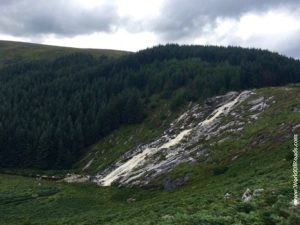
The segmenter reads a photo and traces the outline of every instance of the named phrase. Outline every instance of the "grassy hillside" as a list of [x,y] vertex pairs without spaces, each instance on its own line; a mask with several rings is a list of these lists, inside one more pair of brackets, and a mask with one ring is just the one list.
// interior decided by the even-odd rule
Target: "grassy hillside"
[[[4,56],[1,60],[14,59],[9,64],[0,68],[0,168],[69,169],[86,153],[85,149],[89,148],[99,142],[106,142],[105,137],[113,132],[122,133],[119,128],[129,126],[144,127],[155,127],[151,121],[153,114],[159,114],[160,108],[166,112],[156,124],[161,124],[165,122],[167,113],[175,115],[178,110],[191,102],[200,102],[209,97],[223,94],[229,91],[284,85],[290,83],[300,82],[300,61],[271,52],[257,49],[247,49],[235,47],[197,46],[184,46],[174,45],[158,46],[131,54],[116,51],[96,50],[83,50],[18,43],[6,43],[0,50]],[[138,139],[152,138],[160,131],[153,129],[153,134],[143,133],[138,135]],[[116,156],[125,150],[121,145],[117,150],[109,149],[107,154]],[[124,54],[122,57],[106,57],[109,56],[118,56]]]
[[[92,183],[82,184],[68,184],[60,182],[39,181],[29,178],[14,176],[0,175],[0,212],[1,224],[107,224],[170,224],[239,225],[262,225],[280,224],[298,225],[300,221],[299,211],[289,206],[293,198],[292,179],[292,164],[293,134],[300,132],[296,126],[300,121],[300,114],[293,110],[300,106],[300,86],[287,86],[276,88],[266,88],[257,90],[256,95],[267,98],[271,97],[275,103],[262,113],[256,122],[248,124],[244,130],[236,137],[232,137],[226,141],[214,146],[211,160],[204,162],[200,156],[197,163],[187,164],[181,164],[168,174],[173,179],[189,174],[190,179],[186,185],[172,191],[165,192],[160,189],[161,180],[157,179],[153,184],[154,189],[149,190],[137,188],[98,187]],[[120,142],[130,139],[136,127],[131,127],[134,129],[124,128],[108,137],[106,141],[100,142],[92,152],[112,148],[120,148]],[[247,188],[252,190],[264,188],[263,192],[248,203],[244,203],[241,198]],[[216,139],[208,140],[207,145],[217,141],[223,136]],[[128,203],[128,198],[135,198],[136,202]],[[223,198],[227,192],[231,196],[227,199]],[[143,132],[147,133],[150,129],[145,128]],[[111,156],[112,161],[115,156]]]
[[129,52],[112,50],[100,49],[87,49],[71,48],[54,46],[35,44],[21,42],[3,41],[0,40],[0,67],[5,65],[24,62],[28,62],[36,60],[54,60],[55,58],[74,53],[87,53],[91,54],[95,56],[99,56],[104,55],[110,57],[119,57],[130,53]]

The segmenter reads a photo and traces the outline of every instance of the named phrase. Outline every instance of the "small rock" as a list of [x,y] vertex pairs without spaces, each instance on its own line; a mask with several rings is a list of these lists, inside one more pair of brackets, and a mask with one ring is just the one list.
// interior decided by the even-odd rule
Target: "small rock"
[[134,198],[128,198],[127,201],[127,203],[132,203],[136,202],[136,199]]
[[175,217],[171,215],[166,214],[168,215],[166,215],[162,216],[162,219],[167,220],[173,219]]
[[242,197],[243,202],[245,203],[249,202],[252,198],[251,191],[249,188],[247,188]]
[[261,195],[264,190],[265,189],[261,188],[259,189],[255,189],[253,193],[253,197],[257,197]]
[[291,206],[291,208],[296,209],[300,209],[300,204],[299,200],[295,199],[293,200],[292,200],[290,204]]
[[293,110],[294,113],[300,113],[300,107],[294,107]]
[[39,195],[35,193],[33,194],[32,195],[33,198],[37,198]]
[[264,102],[262,102],[258,104],[253,106],[249,109],[250,112],[259,111],[257,110],[261,111],[267,107],[268,105]]
[[224,196],[224,199],[227,200],[231,197],[231,194],[230,193],[226,193]]
[[63,181],[67,182],[68,183],[82,183],[90,181],[90,178],[92,177],[88,176],[83,176],[76,174],[70,174],[64,178]]
[[238,157],[238,155],[234,156],[231,160],[232,161],[236,160]]
[[248,103],[250,105],[256,105],[264,101],[264,97],[260,97],[260,98],[253,100]]

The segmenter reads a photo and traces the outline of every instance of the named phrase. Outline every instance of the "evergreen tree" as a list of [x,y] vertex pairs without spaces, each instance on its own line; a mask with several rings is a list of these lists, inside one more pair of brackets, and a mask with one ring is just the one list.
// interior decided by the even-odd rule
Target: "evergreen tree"
[[233,90],[245,89],[268,86],[282,85],[293,82],[300,83],[300,61],[296,60],[263,50],[238,48],[234,47],[196,46],[181,46],[172,44],[148,49],[116,59],[105,57],[97,58],[89,54],[76,53],[59,57],[46,61],[37,60],[8,64],[0,68],[0,167],[34,167],[46,169],[63,168],[70,166],[83,155],[83,149],[96,142],[124,124],[140,123],[146,116],[153,98],[164,98],[171,103],[171,109],[175,110],[190,101],[194,101]]

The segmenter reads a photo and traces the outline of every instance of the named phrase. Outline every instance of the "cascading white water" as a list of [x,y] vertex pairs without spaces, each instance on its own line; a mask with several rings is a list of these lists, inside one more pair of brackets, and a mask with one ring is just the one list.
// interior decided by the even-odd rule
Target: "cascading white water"
[[[122,177],[128,177],[127,181],[130,181],[134,179],[143,175],[146,171],[139,171],[139,173],[134,173],[134,170],[139,166],[144,165],[147,157],[153,155],[159,151],[163,149],[167,149],[180,143],[182,139],[191,133],[192,129],[188,129],[182,131],[173,139],[168,140],[168,141],[160,146],[153,148],[146,147],[142,152],[135,155],[130,159],[109,173],[104,177],[97,181],[98,184],[102,186],[109,186],[115,181]],[[242,101],[248,96],[250,92],[244,91],[233,100],[226,103],[221,106],[212,112],[206,119],[199,123],[194,129],[204,128],[205,129],[217,119],[220,115],[224,114],[228,114],[231,110],[233,106]]]
[[229,113],[232,107],[242,99],[243,99],[244,96],[249,94],[249,91],[245,91],[240,94],[233,100],[221,106],[215,110],[203,121],[199,123],[201,124],[199,125],[203,126],[207,125],[211,123],[218,117],[222,114],[224,113],[225,114]]
[[101,185],[104,186],[110,186],[112,182],[113,182],[122,176],[125,175],[130,172],[145,160],[146,157],[154,154],[160,150],[161,149],[165,148],[169,148],[179,143],[185,136],[189,134],[191,130],[189,129],[190,130],[185,130],[180,133],[173,139],[171,139],[158,148],[146,148],[140,153],[134,156],[129,160],[111,172],[103,178],[97,182]]

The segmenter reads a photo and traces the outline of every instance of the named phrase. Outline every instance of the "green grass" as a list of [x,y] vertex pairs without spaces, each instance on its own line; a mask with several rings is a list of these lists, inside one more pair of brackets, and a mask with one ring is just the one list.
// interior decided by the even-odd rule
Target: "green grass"
[[124,55],[129,54],[129,52],[123,51],[104,49],[84,49],[63,47],[35,44],[19,42],[5,41],[0,41],[0,67],[4,65],[22,62],[37,60],[53,60],[58,57],[61,56],[73,53],[85,53],[83,52],[89,53],[95,56],[99,56],[104,55],[110,57],[119,57]]
[[[233,163],[225,174],[215,175],[208,169],[200,165],[188,166],[181,167],[185,173],[188,169],[192,176],[188,185],[171,192],[163,192],[159,190],[145,190],[137,188],[98,187],[93,184],[68,184],[57,182],[49,182],[43,181],[41,186],[48,190],[56,190],[56,193],[51,193],[47,196],[30,197],[38,187],[39,182],[33,179],[14,176],[1,175],[1,195],[20,196],[29,195],[29,199],[19,202],[10,202],[4,201],[0,197],[0,218],[2,218],[2,224],[252,224],[286,224],[293,218],[299,219],[288,206],[292,198],[291,167],[291,162],[284,161],[285,149],[275,149],[273,153],[275,157],[270,160],[268,151],[254,151]],[[241,197],[246,188],[265,188],[265,193],[248,204],[242,203]],[[222,198],[227,191],[233,196],[227,201]],[[135,198],[137,202],[127,203],[127,198]],[[272,223],[266,223],[267,219],[272,220]],[[264,215],[270,215],[266,219]]]
[[[292,176],[292,159],[289,155],[293,148],[293,136],[291,128],[300,122],[300,115],[292,112],[293,107],[300,105],[300,92],[299,87],[295,87],[288,91],[284,91],[279,88],[269,88],[258,90],[258,93],[267,96],[273,96],[276,103],[266,110],[257,121],[248,125],[238,138],[234,137],[214,147],[210,161],[199,160],[197,164],[182,163],[175,168],[167,175],[173,179],[189,174],[188,184],[173,191],[167,192],[162,191],[160,187],[163,176],[152,182],[156,189],[99,187],[92,183],[82,184],[68,184],[60,182],[38,181],[34,179],[17,176],[0,175],[0,224],[43,224],[47,225],[76,224],[86,225],[101,224],[149,224],[180,225],[184,224],[225,225],[287,225],[300,225],[299,211],[290,208],[290,203],[293,199]],[[117,159],[119,154],[136,144],[133,140],[135,138],[140,141],[151,139],[160,133],[164,126],[152,133],[154,120],[159,123],[160,113],[168,114],[168,107],[162,108],[163,103],[159,103],[152,117],[153,121],[147,121],[142,125],[136,125],[123,128],[115,132],[90,149],[91,155],[104,148],[106,159],[99,157],[90,171],[95,171],[96,166],[104,166],[109,160],[113,161]],[[248,203],[243,203],[241,199],[243,192],[248,188],[253,189],[264,188],[262,195],[253,199]],[[264,143],[257,145],[251,145],[259,135],[264,135]],[[226,193],[230,193],[231,197],[227,200],[223,199]],[[137,202],[127,203],[128,198],[134,198]],[[231,160],[236,154],[240,155],[235,160]],[[132,141],[125,143],[132,135]],[[118,153],[110,153],[114,149]],[[84,159],[79,165],[84,165]],[[210,140],[207,144],[217,140]]]

